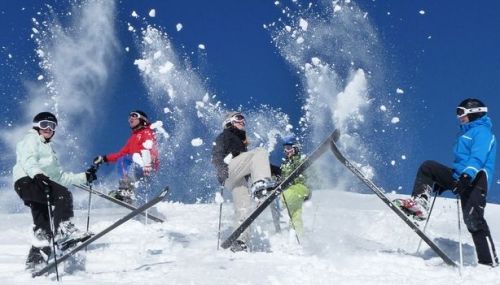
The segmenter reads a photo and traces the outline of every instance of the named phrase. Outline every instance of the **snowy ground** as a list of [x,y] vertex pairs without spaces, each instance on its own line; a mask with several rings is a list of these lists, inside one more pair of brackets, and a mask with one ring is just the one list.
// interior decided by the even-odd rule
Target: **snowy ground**
[[[257,222],[256,233],[265,239],[254,238],[256,252],[235,254],[225,250],[216,251],[218,206],[214,204],[193,204],[161,203],[158,210],[167,216],[167,223],[146,225],[136,220],[130,221],[105,236],[87,251],[86,271],[62,276],[64,284],[338,284],[500,284],[500,268],[492,269],[477,265],[470,235],[463,230],[465,267],[460,278],[457,270],[446,265],[424,244],[419,254],[415,252],[419,242],[419,238],[374,195],[358,194],[332,190],[314,192],[312,200],[305,207],[306,234],[300,247],[287,231],[275,235],[269,212],[264,212]],[[31,218],[28,212],[14,214],[0,214],[0,278],[2,284],[31,284],[35,282],[23,268],[30,241],[29,229]],[[454,259],[458,261],[458,240],[456,202],[452,199],[438,198],[428,230],[433,239]],[[92,231],[99,231],[128,211],[117,207],[106,208],[107,203],[99,203],[92,213]],[[500,205],[488,205],[486,215],[496,242],[496,247],[500,249]],[[225,204],[223,224],[226,229],[231,225],[232,208],[230,204]],[[84,228],[86,220],[86,210],[76,212],[78,226]],[[54,284],[54,275],[36,278],[36,284]]]

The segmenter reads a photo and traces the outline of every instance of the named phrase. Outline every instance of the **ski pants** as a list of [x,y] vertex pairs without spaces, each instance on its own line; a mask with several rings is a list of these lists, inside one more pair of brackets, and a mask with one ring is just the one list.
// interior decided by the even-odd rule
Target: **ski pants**
[[[157,178],[153,177],[153,172],[148,176],[145,175],[141,166],[133,161],[132,155],[127,154],[117,159],[116,163],[117,171],[119,175],[121,180],[134,183],[139,182],[136,186],[138,187],[134,189],[134,193],[136,198],[135,205],[140,206],[147,202],[150,198],[159,193],[161,189],[157,182]],[[155,188],[153,193],[153,187]]]
[[298,183],[291,186],[285,190],[282,194],[282,199],[290,215],[291,220],[290,221],[292,227],[293,227],[297,234],[302,235],[304,229],[303,225],[302,212],[302,208],[304,201],[310,194],[310,191],[304,184]]
[[[44,189],[40,189],[37,183],[32,179],[27,176],[16,181],[14,185],[16,193],[23,201],[26,206],[30,207],[34,224],[33,231],[40,229],[42,229],[48,233],[51,233],[47,199],[47,196]],[[71,192],[65,187],[55,182],[51,181],[49,184],[49,200],[53,209],[52,213],[56,232],[61,221],[66,221],[73,217],[73,200]]]
[[[486,175],[484,171],[480,171],[476,176],[469,189],[460,196],[464,222],[472,236],[476,251],[479,263],[493,265],[498,263],[498,259],[488,225],[484,217],[484,212],[486,204],[486,198],[488,187]],[[455,186],[455,182],[452,169],[435,161],[425,161],[419,168],[417,174],[413,190],[412,196],[416,196],[423,193],[425,188],[424,184],[431,186],[436,191],[452,190]]]
[[[237,225],[241,224],[252,210],[253,204],[251,196],[249,192],[247,179],[250,175],[250,181],[256,181],[271,177],[269,158],[267,150],[260,148],[253,149],[255,150],[242,153],[232,159],[228,166],[228,177],[224,184],[225,188],[231,190],[233,201]],[[250,226],[241,235],[239,239],[247,244],[250,239]]]

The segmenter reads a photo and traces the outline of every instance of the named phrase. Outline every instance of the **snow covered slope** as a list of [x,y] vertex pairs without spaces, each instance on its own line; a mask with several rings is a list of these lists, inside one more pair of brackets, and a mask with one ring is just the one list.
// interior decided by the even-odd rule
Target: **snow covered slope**
[[[228,251],[216,249],[218,206],[214,204],[193,204],[163,203],[157,208],[168,217],[166,223],[145,225],[137,220],[131,221],[105,236],[87,251],[86,271],[61,277],[66,284],[339,284],[500,284],[500,268],[492,269],[475,265],[475,253],[470,236],[462,225],[463,232],[465,268],[460,278],[458,270],[445,265],[424,243],[419,253],[415,252],[419,242],[419,238],[374,195],[348,193],[341,191],[314,191],[312,201],[305,205],[304,216],[306,224],[306,233],[299,247],[295,238],[286,231],[276,235],[272,225],[270,212],[264,212],[256,223],[254,245],[256,252],[235,254]],[[29,227],[32,220],[28,212],[16,214],[0,214],[0,278],[2,284],[33,284],[34,280],[23,270],[24,262],[30,243]],[[458,260],[458,240],[456,200],[438,198],[428,229],[431,236],[454,260]],[[98,231],[128,211],[115,207],[107,208],[101,207],[93,210],[91,219],[93,231]],[[498,249],[500,247],[500,206],[489,204],[485,213]],[[223,228],[231,227],[232,205],[224,203],[223,216]],[[86,210],[76,211],[76,224],[84,229],[86,220]],[[36,284],[54,284],[54,275],[36,278]]]

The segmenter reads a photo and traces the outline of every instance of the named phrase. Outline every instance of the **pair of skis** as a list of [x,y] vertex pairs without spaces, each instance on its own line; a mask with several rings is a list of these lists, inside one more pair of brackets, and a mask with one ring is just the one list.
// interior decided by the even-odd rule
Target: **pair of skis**
[[271,192],[257,207],[226,239],[221,246],[226,249],[230,247],[236,240],[251,224],[283,191],[289,187],[291,183],[315,161],[329,149],[333,152],[334,156],[372,191],[427,244],[446,264],[456,267],[458,265],[435,243],[398,207],[392,203],[392,202],[376,184],[368,178],[342,154],[336,143],[340,136],[339,130],[335,130],[326,140],[321,143],[319,147],[312,152],[293,172],[274,189]]
[[[70,249],[62,255],[57,258],[57,263],[63,262],[74,255],[81,250],[85,248],[95,241],[119,226],[150,208],[158,203],[164,199],[168,192],[168,187],[165,187],[163,191],[157,196],[151,200],[140,207],[137,208],[103,230],[94,235],[88,239],[82,242],[76,246]],[[55,261],[50,261],[45,267],[39,270],[32,273],[32,277],[40,276],[52,270],[56,265]]]

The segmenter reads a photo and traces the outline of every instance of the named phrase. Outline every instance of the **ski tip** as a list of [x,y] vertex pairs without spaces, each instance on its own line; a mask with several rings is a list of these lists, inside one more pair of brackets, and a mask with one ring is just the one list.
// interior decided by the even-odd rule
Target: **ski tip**
[[166,186],[163,190],[160,195],[159,195],[161,199],[165,198],[166,194],[167,195],[169,191],[169,186]]
[[340,136],[340,131],[339,129],[335,129],[333,133],[331,138],[333,142],[337,142]]

